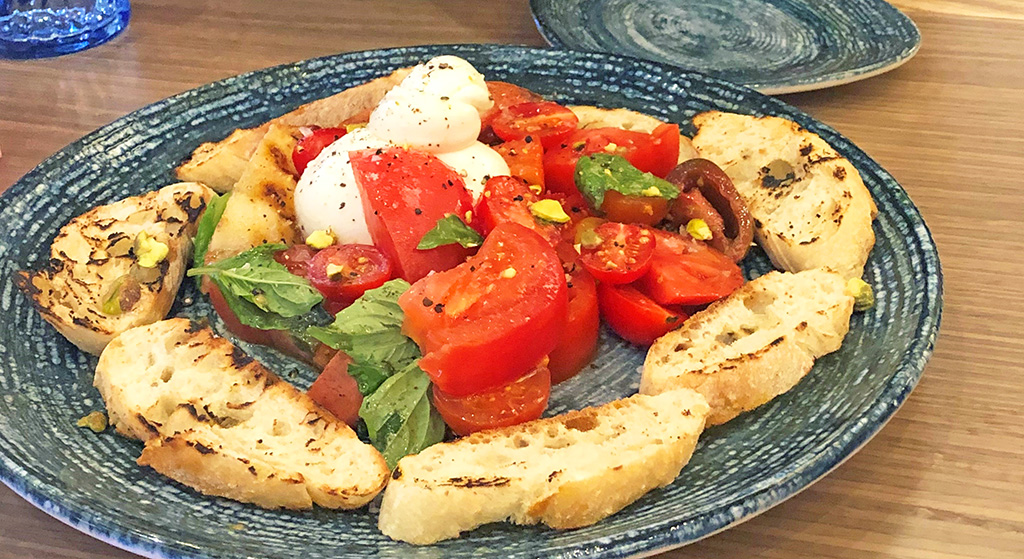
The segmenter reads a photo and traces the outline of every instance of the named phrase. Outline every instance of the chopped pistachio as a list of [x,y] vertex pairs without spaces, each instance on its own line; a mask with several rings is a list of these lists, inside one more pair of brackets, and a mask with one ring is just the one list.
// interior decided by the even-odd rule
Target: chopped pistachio
[[510,279],[515,277],[517,273],[516,269],[512,267],[505,268],[500,274],[502,278]]
[[347,132],[351,132],[358,129],[366,127],[367,123],[359,123],[355,124],[346,124],[345,127]]
[[141,231],[136,238],[135,243],[135,252],[136,262],[140,267],[149,268],[155,268],[162,261],[166,258],[169,253],[169,248],[167,244],[156,240],[144,231]]
[[91,430],[96,433],[100,433],[106,430],[108,423],[107,416],[102,412],[98,411],[94,411],[79,419],[76,423],[76,426],[90,429]]
[[120,301],[121,291],[125,281],[125,276],[121,276],[113,282],[104,297],[102,302],[101,311],[105,314],[112,316],[120,315],[123,312],[121,306]]
[[538,218],[557,223],[566,223],[570,221],[570,217],[565,212],[562,206],[557,200],[549,199],[543,199],[529,205],[529,209],[534,216]]
[[328,278],[335,281],[340,280],[346,271],[346,267],[343,265],[328,263],[325,268],[326,274]]
[[871,285],[859,278],[852,278],[847,281],[845,288],[845,292],[854,298],[854,311],[863,311],[869,309],[875,305],[875,299]]
[[309,235],[306,239],[306,244],[315,249],[319,250],[324,249],[334,244],[335,238],[330,230],[316,230]]
[[538,184],[532,184],[528,186],[528,189],[532,192],[538,195],[542,194],[543,192],[543,187]]
[[473,213],[471,210],[467,210],[464,215],[465,219],[464,220],[466,224],[468,224],[472,223]]
[[697,218],[689,220],[686,226],[686,230],[689,235],[695,239],[698,240],[704,241],[712,239],[712,232],[707,224],[704,220]]
[[658,197],[662,196],[662,192],[655,186],[650,187],[645,189],[641,191],[641,194],[648,197]]
[[580,246],[587,249],[592,249],[596,248],[602,244],[603,240],[593,229],[584,231],[580,235]]
[[246,529],[246,528],[245,524],[241,523],[236,523],[229,525],[229,529],[230,529],[234,531],[242,531]]

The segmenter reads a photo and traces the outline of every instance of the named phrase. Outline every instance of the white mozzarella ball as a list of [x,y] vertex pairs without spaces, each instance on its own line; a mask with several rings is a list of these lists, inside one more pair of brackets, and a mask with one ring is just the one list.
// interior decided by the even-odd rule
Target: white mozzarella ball
[[480,142],[475,142],[458,151],[435,154],[438,158],[461,175],[464,179],[466,188],[472,195],[475,203],[481,197],[486,181],[493,176],[510,175],[510,169],[502,156],[492,148]]
[[318,230],[331,230],[339,243],[351,243],[372,244],[364,213],[362,197],[356,184],[349,156],[350,151],[382,148],[391,145],[388,141],[374,135],[364,128],[348,133],[325,148],[307,167],[297,184],[294,197],[297,220],[304,237]]

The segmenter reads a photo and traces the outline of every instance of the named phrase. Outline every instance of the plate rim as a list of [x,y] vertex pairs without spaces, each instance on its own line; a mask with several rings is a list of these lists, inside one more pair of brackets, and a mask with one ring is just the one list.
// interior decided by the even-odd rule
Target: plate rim
[[[721,504],[713,511],[699,514],[686,521],[675,518],[641,528],[623,531],[602,539],[601,546],[588,549],[588,556],[618,559],[653,555],[689,544],[734,526],[772,508],[808,487],[839,466],[872,438],[891,418],[916,386],[933,351],[941,320],[943,301],[943,276],[937,247],[920,211],[893,176],[846,137],[798,108],[741,85],[669,64],[606,53],[541,48],[524,45],[474,43],[468,44],[417,45],[345,52],[257,69],[196,87],[146,105],[92,131],[49,156],[0,195],[0,202],[31,194],[32,180],[60,159],[119,126],[128,119],[160,110],[184,97],[223,87],[228,82],[252,80],[259,76],[298,68],[314,61],[354,58],[374,54],[383,57],[403,56],[411,52],[424,56],[445,52],[457,54],[499,52],[541,55],[554,53],[597,62],[619,61],[645,65],[660,73],[686,73],[708,85],[716,86],[759,99],[773,110],[787,112],[802,126],[816,132],[847,156],[863,159],[885,188],[892,191],[898,202],[914,215],[922,243],[914,247],[920,254],[928,286],[934,290],[934,299],[925,298],[913,341],[909,344],[882,390],[869,408],[849,421],[855,426],[837,436],[836,442],[800,468],[792,470],[780,483]],[[40,480],[31,479],[37,487],[31,487],[23,469],[12,457],[0,452],[0,481],[45,513],[90,536],[127,551],[158,559],[217,558],[217,549],[184,550],[162,545],[159,540],[143,537],[110,521],[113,515],[87,516],[39,490]],[[615,547],[624,542],[642,545],[634,551]],[[702,530],[687,529],[689,523],[702,525]],[[659,533],[650,534],[654,526]]]
[[[804,77],[793,80],[733,82],[748,87],[766,95],[778,95],[805,92],[840,86],[871,78],[896,69],[908,62],[919,52],[922,40],[920,30],[915,21],[896,6],[885,0],[859,0],[885,6],[899,22],[908,27],[913,33],[913,44],[910,49],[904,49],[883,60],[810,77]],[[545,21],[540,14],[544,10],[539,7],[544,0],[530,0],[530,11],[538,32],[551,47],[559,49],[575,50],[580,48],[563,40],[549,22]],[[680,64],[671,64],[663,61],[603,51],[588,51],[640,58],[648,61],[673,65],[684,69],[703,73],[702,70]],[[762,2],[770,2],[770,0],[758,0]]]

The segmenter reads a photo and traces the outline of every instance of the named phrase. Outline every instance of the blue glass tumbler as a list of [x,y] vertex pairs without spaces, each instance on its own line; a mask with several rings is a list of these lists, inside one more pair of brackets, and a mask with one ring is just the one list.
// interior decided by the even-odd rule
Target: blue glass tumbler
[[41,58],[76,52],[102,43],[115,36],[127,26],[130,13],[129,0],[0,0],[0,58]]

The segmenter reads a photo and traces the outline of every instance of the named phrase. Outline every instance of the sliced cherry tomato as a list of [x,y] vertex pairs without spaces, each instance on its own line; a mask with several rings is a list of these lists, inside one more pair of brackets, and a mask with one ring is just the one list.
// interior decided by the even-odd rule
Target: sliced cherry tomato
[[592,276],[581,266],[570,262],[565,264],[569,278],[567,282],[568,292],[568,316],[565,330],[558,344],[550,353],[548,367],[551,372],[551,383],[556,384],[572,377],[585,367],[592,359],[596,350],[600,323],[596,288],[596,284]]
[[667,309],[631,286],[601,283],[596,286],[601,315],[609,326],[620,336],[631,343],[639,345],[650,345],[659,337],[681,325],[688,316]]
[[391,278],[391,260],[374,246],[357,244],[331,245],[317,252],[310,261],[308,267],[308,280],[325,298],[348,305],[368,290],[378,287]]
[[482,127],[487,127],[493,119],[502,110],[508,107],[522,103],[543,101],[543,99],[540,95],[520,86],[506,82],[496,81],[486,81],[487,87],[494,104],[491,108],[481,116]]
[[363,198],[364,210],[373,244],[389,257],[396,275],[412,283],[433,271],[443,271],[462,263],[471,251],[455,243],[427,250],[420,250],[416,248],[424,235],[436,226],[438,220],[449,214],[463,215],[472,208],[472,199],[459,175],[433,155],[397,147],[378,150],[367,150],[351,153],[350,158],[357,185]]
[[307,395],[315,402],[338,418],[351,426],[355,426],[359,418],[358,413],[363,399],[355,379],[346,371],[353,360],[346,354],[339,351],[333,357],[307,391]]
[[669,207],[668,200],[660,196],[635,196],[625,195],[613,190],[609,190],[605,192],[601,209],[608,220],[617,222],[639,224],[652,226],[660,222],[667,216]]
[[296,244],[282,251],[275,253],[274,258],[277,262],[285,266],[290,273],[302,277],[307,277],[309,263],[317,251],[308,245],[304,244]]
[[547,367],[539,366],[526,375],[510,383],[490,391],[463,397],[449,395],[442,391],[435,385],[433,389],[433,401],[436,408],[446,423],[457,435],[465,435],[481,430],[515,425],[539,418],[546,408],[550,393],[551,375]]
[[679,126],[662,124],[650,134],[613,128],[599,128],[576,130],[560,144],[545,152],[544,169],[547,189],[557,192],[570,192],[576,190],[574,175],[576,164],[580,157],[599,152],[611,153],[622,156],[641,171],[650,172],[660,177],[664,177],[676,166],[679,155]]
[[534,140],[530,135],[523,139],[508,141],[493,147],[504,159],[509,166],[511,175],[525,180],[530,185],[539,185],[542,190],[544,185],[543,166],[543,148],[539,142]]
[[463,396],[487,391],[515,380],[533,367],[556,346],[565,327],[567,308],[567,290],[564,272],[556,252],[545,239],[530,229],[514,223],[501,223],[485,240],[478,253],[454,269],[431,275],[415,283],[398,301],[406,315],[402,330],[417,342],[424,354],[419,364],[441,391],[454,396]]
[[645,274],[650,267],[655,248],[655,238],[651,229],[635,225],[612,222],[607,222],[600,225],[589,235],[582,235],[580,263],[600,282],[612,284],[624,284],[633,282]]
[[301,175],[310,162],[326,147],[347,133],[347,128],[321,128],[316,130],[298,142],[292,153],[292,160],[297,172]]
[[528,137],[537,138],[546,149],[558,145],[577,129],[579,118],[569,109],[552,101],[522,103],[505,108],[495,117],[491,124],[495,134],[505,141],[524,139]]
[[211,281],[204,279],[204,287],[209,295],[212,306],[223,321],[230,332],[243,341],[275,348],[284,353],[306,361],[311,361],[311,356],[299,347],[289,333],[281,330],[263,330],[243,324],[231,309],[218,287]]
[[727,296],[741,286],[744,280],[741,270],[732,260],[720,252],[690,237],[652,229],[656,237],[654,253],[649,271],[637,281],[635,287],[662,305],[698,305],[708,303]]
[[517,223],[538,233],[554,245],[562,239],[559,230],[555,225],[536,219],[529,208],[530,204],[537,202],[540,198],[520,179],[508,176],[498,176],[488,180],[474,211],[473,225],[486,236],[501,223]]

